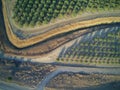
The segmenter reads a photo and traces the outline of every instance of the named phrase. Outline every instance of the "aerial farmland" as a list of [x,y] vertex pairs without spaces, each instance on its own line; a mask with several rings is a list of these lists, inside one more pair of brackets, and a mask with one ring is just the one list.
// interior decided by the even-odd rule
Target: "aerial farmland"
[[100,89],[109,90],[120,90],[120,0],[0,0],[0,90],[62,90],[102,90]]

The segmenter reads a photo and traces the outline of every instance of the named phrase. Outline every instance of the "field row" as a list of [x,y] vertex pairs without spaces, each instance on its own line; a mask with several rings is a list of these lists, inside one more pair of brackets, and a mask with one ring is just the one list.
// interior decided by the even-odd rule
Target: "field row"
[[18,23],[19,26],[29,26],[27,25],[33,26],[43,24],[49,23],[52,20],[58,17],[69,16],[74,15],[72,16],[76,16],[78,13],[86,11],[97,10],[99,11],[100,10],[113,9],[120,8],[120,1],[118,0],[103,0],[105,1],[97,0],[93,1],[95,0],[17,0],[13,9],[13,13],[14,13],[13,17],[16,23]]
[[[108,29],[105,33],[105,30],[102,30],[96,31],[90,34],[84,35],[80,41],[76,41],[74,44],[69,47],[64,48],[59,55],[60,56],[56,59],[59,61],[74,61],[74,60],[78,62],[91,62],[92,64],[92,60],[95,62],[103,62],[112,63],[116,63],[120,64],[120,42],[118,41],[120,37],[120,28],[115,28],[113,29],[108,30],[110,29]],[[111,33],[112,33],[112,37],[111,34]],[[111,32],[113,32],[115,33],[113,33]]]

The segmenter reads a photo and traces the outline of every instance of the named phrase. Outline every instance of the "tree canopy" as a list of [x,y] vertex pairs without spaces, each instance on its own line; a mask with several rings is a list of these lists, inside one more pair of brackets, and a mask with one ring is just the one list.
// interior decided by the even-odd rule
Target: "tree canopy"
[[14,14],[13,19],[14,17],[15,22],[22,26],[25,25],[30,25],[34,26],[39,23],[39,24],[48,23],[53,19],[57,18],[60,15],[65,16],[63,15],[68,15],[77,14],[82,11],[85,11],[87,9],[92,9],[90,10],[95,9],[97,10],[102,9],[109,9],[120,8],[120,0],[101,0],[103,1],[99,0],[17,0],[15,5],[13,9]]

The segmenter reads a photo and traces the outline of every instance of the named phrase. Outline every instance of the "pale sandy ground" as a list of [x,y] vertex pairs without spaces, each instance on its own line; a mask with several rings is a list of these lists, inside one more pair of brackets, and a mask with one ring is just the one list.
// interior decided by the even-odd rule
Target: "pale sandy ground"
[[[56,59],[59,55],[61,51],[64,47],[68,47],[72,45],[74,43],[75,43],[76,40],[80,40],[81,38],[80,36],[80,38],[73,40],[61,46],[53,51],[50,52],[50,53],[40,56],[39,55],[36,59],[36,57],[31,59],[31,61],[35,62],[46,63],[51,63],[56,62]],[[27,59],[28,61],[29,56],[28,58],[26,57],[24,57],[25,62]],[[5,57],[8,57],[12,55],[7,55],[6,53]],[[20,59],[20,58],[24,56],[18,56],[16,57]],[[14,56],[13,55],[13,57],[14,57]]]
[[64,47],[69,47],[74,43],[75,43],[77,39],[77,41],[81,40],[81,37],[78,38],[67,43],[61,46],[48,54],[38,58],[34,59],[31,60],[37,62],[42,62],[46,63],[55,62],[57,57],[58,57],[61,51]]

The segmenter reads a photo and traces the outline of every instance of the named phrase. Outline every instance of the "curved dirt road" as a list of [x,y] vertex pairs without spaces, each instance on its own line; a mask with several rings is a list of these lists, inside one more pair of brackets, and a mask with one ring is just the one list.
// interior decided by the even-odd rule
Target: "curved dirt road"
[[62,66],[58,66],[57,70],[51,73],[42,80],[44,81],[40,81],[42,82],[38,85],[37,90],[44,90],[44,88],[49,81],[54,77],[60,73],[65,72],[72,72],[77,73],[75,72],[88,73],[96,73],[107,74],[120,75],[120,68],[113,68],[115,67],[111,68],[103,68],[105,67],[101,68],[89,67],[70,67]]

